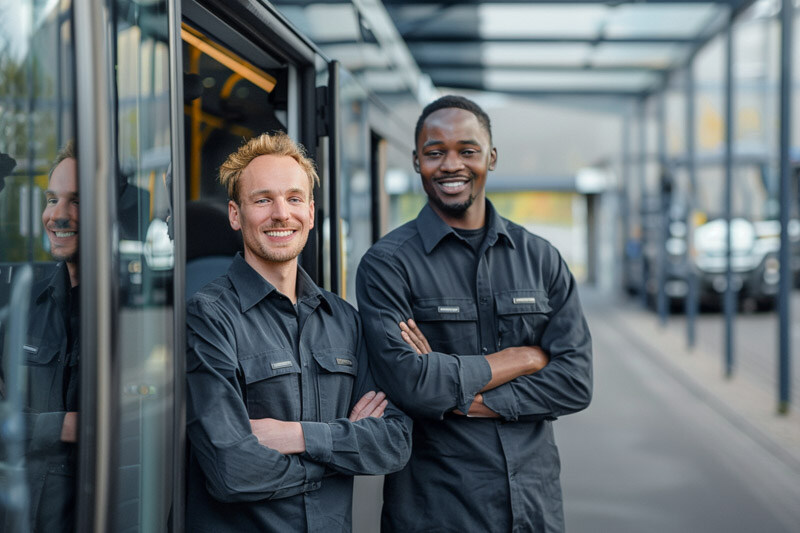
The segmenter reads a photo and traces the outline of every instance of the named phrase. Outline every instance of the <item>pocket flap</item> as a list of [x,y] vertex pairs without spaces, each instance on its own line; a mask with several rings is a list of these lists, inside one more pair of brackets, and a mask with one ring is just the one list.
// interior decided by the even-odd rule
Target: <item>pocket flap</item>
[[520,314],[531,313],[548,313],[552,310],[549,304],[547,293],[541,290],[515,290],[511,291],[504,291],[496,294],[495,299],[498,315]]
[[300,369],[294,359],[294,355],[292,351],[288,349],[275,349],[267,351],[240,357],[239,361],[245,376],[245,381],[247,384],[285,374],[299,373]]
[[60,347],[47,344],[42,344],[36,339],[29,339],[23,346],[23,359],[27,365],[46,365],[55,359],[60,351]]
[[323,350],[313,350],[313,357],[322,368],[329,372],[344,373],[356,375],[358,362],[354,354],[351,350],[343,349],[323,349]]
[[413,318],[418,321],[473,321],[477,320],[477,310],[474,301],[470,298],[433,298],[429,299],[420,299],[412,304]]

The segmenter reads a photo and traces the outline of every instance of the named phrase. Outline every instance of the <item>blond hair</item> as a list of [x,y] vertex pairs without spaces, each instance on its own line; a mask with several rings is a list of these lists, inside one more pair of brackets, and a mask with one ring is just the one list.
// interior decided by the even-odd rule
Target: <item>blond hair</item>
[[69,140],[63,148],[58,153],[55,158],[51,167],[48,174],[48,180],[52,177],[52,173],[58,165],[66,159],[73,158],[71,159],[76,159],[75,145],[74,140]]
[[257,157],[264,155],[287,156],[293,158],[302,168],[308,176],[311,194],[315,184],[319,185],[319,179],[313,162],[307,157],[305,149],[300,145],[296,143],[286,134],[282,132],[277,132],[270,134],[266,133],[251,139],[239,148],[236,152],[232,153],[220,167],[219,174],[219,181],[227,190],[228,198],[239,204],[239,180],[245,168]]

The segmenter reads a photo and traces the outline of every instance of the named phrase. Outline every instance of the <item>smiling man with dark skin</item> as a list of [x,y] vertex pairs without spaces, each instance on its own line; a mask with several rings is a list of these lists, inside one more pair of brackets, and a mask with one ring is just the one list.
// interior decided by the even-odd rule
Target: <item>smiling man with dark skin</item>
[[187,434],[190,441],[186,531],[230,532],[251,531],[283,533],[287,531],[350,532],[353,476],[385,474],[402,468],[410,452],[410,421],[375,388],[366,354],[361,323],[354,308],[337,296],[318,288],[298,264],[298,258],[316,221],[312,189],[318,179],[313,164],[285,133],[255,137],[230,156],[220,169],[220,181],[228,189],[230,226],[242,232],[245,253],[235,258],[227,273],[198,291],[187,304]]
[[404,469],[385,478],[382,531],[403,532],[562,531],[564,527],[559,478],[560,465],[553,435],[552,420],[583,409],[590,403],[592,387],[591,338],[581,310],[575,281],[554,246],[498,215],[484,193],[488,174],[498,162],[488,115],[472,101],[449,95],[426,106],[417,124],[413,162],[429,200],[416,219],[398,228],[376,243],[363,258],[357,275],[357,293],[375,378],[392,400],[414,419],[412,458]]

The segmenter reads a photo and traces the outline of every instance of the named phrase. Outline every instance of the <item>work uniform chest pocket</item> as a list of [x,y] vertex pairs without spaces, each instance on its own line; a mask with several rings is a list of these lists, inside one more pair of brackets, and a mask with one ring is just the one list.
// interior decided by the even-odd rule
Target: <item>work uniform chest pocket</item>
[[62,351],[60,346],[40,342],[36,339],[29,339],[23,346],[22,361],[26,368],[27,376],[28,407],[36,411],[44,411],[55,410],[63,408],[63,366],[59,362],[59,355]]
[[57,357],[60,351],[60,346],[55,346],[46,343],[42,343],[35,339],[29,339],[23,346],[23,354],[22,361],[28,366],[40,367],[50,365]]
[[353,351],[346,349],[324,349],[313,351],[313,357],[317,364],[317,373],[316,377],[319,405],[320,421],[327,422],[339,418],[347,417],[353,397],[354,384],[358,369],[358,362]]
[[551,309],[546,291],[540,290],[514,290],[495,293],[495,301],[498,325],[497,323],[499,349],[514,346],[528,346],[539,345],[543,331],[549,320]]
[[249,416],[254,419],[267,417],[290,421],[299,420],[301,403],[299,379],[300,370],[291,350],[287,349],[276,349],[238,357],[245,380],[246,388],[246,403]]
[[445,353],[468,354],[476,352],[478,332],[477,327],[477,309],[472,298],[430,298],[417,300],[412,307],[413,317],[434,351]]

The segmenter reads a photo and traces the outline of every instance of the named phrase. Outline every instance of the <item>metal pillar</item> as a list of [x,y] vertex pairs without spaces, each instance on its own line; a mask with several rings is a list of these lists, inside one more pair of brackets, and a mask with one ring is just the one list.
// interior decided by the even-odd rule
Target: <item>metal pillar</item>
[[660,325],[667,325],[668,301],[665,288],[668,268],[668,261],[666,245],[669,234],[669,226],[671,195],[670,175],[668,176],[666,146],[666,124],[665,101],[666,83],[657,97],[658,147],[659,177],[659,201],[659,225],[658,232],[659,238],[657,260],[657,307]]
[[793,25],[793,0],[782,0],[781,23],[781,67],[780,90],[780,211],[781,233],[779,296],[779,316],[778,413],[787,414],[790,406],[790,375],[791,365],[790,304],[792,284],[792,276],[790,242],[788,231],[792,203],[797,200],[792,195],[792,168],[790,158],[792,109],[792,73]]
[[726,262],[724,305],[725,322],[724,335],[725,358],[724,362],[725,374],[727,378],[732,377],[734,369],[734,340],[733,336],[734,318],[736,310],[736,293],[733,286],[732,255],[732,233],[731,229],[732,215],[733,165],[732,156],[733,134],[733,29],[733,20],[731,16],[725,34],[725,106],[724,110],[725,118],[725,136],[724,159],[725,171],[724,194],[724,211],[727,231],[725,248]]
[[696,319],[699,301],[698,278],[690,251],[693,247],[693,224],[691,219],[696,205],[696,162],[695,139],[695,83],[692,63],[686,67],[685,80],[686,118],[686,170],[689,181],[689,194],[686,217],[686,256],[687,294],[685,300],[685,310],[687,329],[687,345],[690,349],[694,348],[696,340]]
[[646,218],[646,181],[647,159],[647,117],[646,100],[643,98],[640,102],[640,133],[639,145],[640,151],[639,194],[640,201],[639,208],[640,241],[639,246],[639,252],[641,267],[640,294],[643,306],[647,308],[648,298],[647,288],[648,274],[648,266],[645,254],[647,243]]
[[627,109],[624,115],[623,121],[622,140],[622,166],[621,164],[622,178],[621,189],[619,194],[620,198],[622,229],[622,247],[623,261],[622,266],[623,270],[622,275],[623,284],[625,291],[630,286],[631,258],[632,260],[630,245],[631,240],[630,203],[629,192],[631,169],[631,149],[632,109]]

